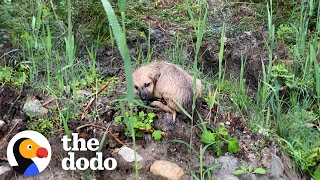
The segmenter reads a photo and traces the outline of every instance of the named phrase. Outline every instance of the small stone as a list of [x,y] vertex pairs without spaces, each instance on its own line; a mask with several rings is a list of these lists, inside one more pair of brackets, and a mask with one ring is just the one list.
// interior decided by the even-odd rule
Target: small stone
[[237,158],[233,156],[222,156],[217,159],[218,164],[219,163],[221,163],[221,167],[215,170],[215,179],[235,180],[239,179],[235,176],[233,176],[232,172],[237,169],[239,168],[240,164],[238,158]]
[[37,117],[42,116],[48,113],[48,109],[44,108],[41,103],[38,99],[28,99],[26,103],[24,104],[23,111],[24,112],[30,117]]
[[272,161],[271,157],[271,153],[269,149],[268,148],[264,148],[263,150],[262,148],[261,155],[262,157],[261,162],[264,167],[268,169],[270,169],[271,159]]
[[0,130],[6,123],[2,120],[0,120]]
[[229,174],[227,175],[223,175],[225,176],[221,177],[221,180],[239,180],[239,178],[233,175]]
[[91,95],[92,94],[88,91],[84,90],[77,90],[76,92],[77,96],[82,97],[87,97]]
[[[124,146],[120,148],[118,152],[119,155],[127,162],[133,162],[134,160],[134,150],[128,147]],[[136,152],[136,158],[138,162],[143,160],[143,157],[141,156]]]
[[276,155],[274,154],[272,154],[272,160],[270,166],[271,172],[275,177],[280,178],[281,174],[282,175],[284,171],[284,166],[281,159]]
[[219,174],[223,174],[222,175],[226,174],[230,174],[235,170],[239,168],[239,160],[236,158],[232,156],[222,156],[218,158],[218,162],[222,163],[222,166],[221,166]]
[[254,174],[248,173],[244,173],[241,177],[241,179],[248,180],[258,180],[259,178]]
[[172,163],[168,161],[162,160],[158,160],[160,161],[156,161],[151,165],[150,170],[154,175],[162,176],[163,177],[172,180],[179,180],[184,173],[182,168],[181,168],[176,164]]
[[4,180],[11,179],[13,175],[14,174],[13,169],[6,165],[2,165],[1,167],[0,165],[0,180]]

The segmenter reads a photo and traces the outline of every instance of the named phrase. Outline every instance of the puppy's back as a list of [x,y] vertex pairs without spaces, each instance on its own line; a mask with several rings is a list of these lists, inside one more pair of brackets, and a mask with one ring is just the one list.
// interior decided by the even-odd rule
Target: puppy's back
[[[165,98],[165,99],[169,106],[173,106],[173,107],[176,111],[181,112],[180,108],[176,106],[175,101],[181,105],[189,112],[191,111],[193,95],[194,95],[192,86],[193,82],[193,77],[178,66],[170,63],[162,62],[158,62],[153,64],[159,69],[161,74],[157,82],[157,84],[155,89],[155,93],[159,93],[158,95]],[[200,80],[197,84],[200,82],[200,86],[201,84]]]

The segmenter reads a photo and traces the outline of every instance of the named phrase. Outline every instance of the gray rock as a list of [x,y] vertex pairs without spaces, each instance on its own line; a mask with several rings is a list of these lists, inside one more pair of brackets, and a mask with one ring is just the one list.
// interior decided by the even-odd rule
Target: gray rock
[[273,152],[271,152],[271,150],[267,148],[264,148],[261,152],[262,158],[261,162],[263,166],[267,168],[269,172],[274,178],[279,179],[284,176],[284,165],[280,157],[279,157]]
[[13,177],[14,172],[12,168],[8,165],[4,165],[0,166],[0,180],[6,180],[11,179],[12,175]]
[[91,95],[91,92],[84,90],[77,90],[76,92],[77,96],[82,97],[87,97]]
[[3,39],[8,39],[6,40],[10,39],[10,36],[9,35],[3,35]]
[[222,163],[221,167],[219,168],[217,173],[216,174],[216,179],[222,179],[226,177],[226,175],[232,175],[232,172],[237,169],[239,168],[239,160],[236,158],[232,156],[220,156],[217,161],[220,163]]
[[270,169],[272,158],[271,153],[269,148],[264,148],[263,150],[262,148],[261,155],[262,157],[261,162],[264,167],[268,169]]
[[218,178],[214,178],[214,179],[225,180],[239,180],[239,178],[233,175],[227,174],[229,175],[225,175],[223,176]]
[[23,122],[24,121],[20,118],[15,118],[11,121],[11,125],[15,125],[14,124]]
[[37,117],[45,115],[48,113],[48,109],[44,108],[39,100],[35,99],[28,99],[26,103],[24,104],[23,111],[24,112],[30,117]]
[[150,170],[154,175],[161,176],[168,179],[173,180],[179,180],[184,174],[183,169],[178,166],[178,165],[168,161],[163,160],[159,160],[157,161],[156,161],[151,165]]
[[259,178],[254,174],[253,174],[246,173],[241,176],[241,180],[258,180]]
[[284,172],[284,166],[281,159],[276,155],[274,154],[270,155],[272,156],[272,158],[270,166],[270,171],[276,178],[280,178],[280,177]]
[[[134,160],[134,150],[128,147],[124,146],[122,147],[118,150],[118,154],[127,162],[133,162]],[[136,158],[138,162],[143,160],[143,157],[141,156],[136,152]]]
[[2,120],[0,120],[0,130],[6,123]]
[[301,179],[301,175],[294,165],[293,166],[292,160],[288,157],[282,152],[281,153],[281,157],[284,167],[284,179],[288,179],[293,180]]

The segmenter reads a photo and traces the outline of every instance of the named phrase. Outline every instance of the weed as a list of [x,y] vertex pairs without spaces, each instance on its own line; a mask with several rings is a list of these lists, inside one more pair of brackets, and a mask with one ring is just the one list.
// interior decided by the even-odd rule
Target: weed
[[200,140],[205,144],[212,146],[212,148],[217,155],[219,156],[223,155],[223,153],[222,149],[225,143],[228,147],[228,152],[232,153],[236,153],[239,151],[239,147],[238,140],[235,138],[231,138],[228,133],[228,132],[224,126],[223,124],[220,124],[218,129],[215,129],[203,126],[202,130],[202,134],[200,136]]
[[258,174],[263,175],[267,173],[267,171],[266,170],[262,168],[258,168],[254,169],[255,168],[251,165],[249,165],[246,169],[246,167],[242,165],[242,166],[239,167],[241,168],[232,172],[235,175],[241,175],[246,173],[251,174],[251,173],[254,174]]
[[36,131],[40,133],[46,137],[50,137],[50,136],[52,132],[53,125],[52,121],[45,119],[40,119],[38,120],[33,120],[29,121],[27,125],[28,129],[30,129]]
[[10,67],[0,67],[0,83],[7,83],[11,84],[21,90],[22,90],[23,85],[27,82],[28,76],[28,69],[26,65],[21,64],[17,67],[19,68],[14,69]]
[[[152,131],[152,135],[154,138],[154,139],[158,141],[161,140],[162,134],[161,136],[161,131],[157,130],[153,130],[155,129],[151,125],[154,119],[155,115],[154,113],[149,113],[147,114],[142,111],[138,112],[140,113],[133,113],[129,115],[129,113],[125,113],[126,118],[124,116],[116,116],[113,120],[117,123],[126,125],[125,120],[127,118],[130,120],[135,131],[135,133],[134,133],[136,137],[141,137],[145,134],[144,133],[141,129],[149,131]],[[126,126],[125,134],[128,136],[131,136],[129,126]]]
[[[318,50],[318,39],[313,35],[309,34],[309,24],[316,14],[317,18],[317,27],[319,27],[320,1],[314,1],[307,3],[309,1],[303,1],[300,7],[298,20],[289,25],[285,23],[279,27],[277,34],[280,41],[284,41],[292,50],[290,56],[293,60],[292,66],[285,66],[283,63],[273,64],[273,53],[276,43],[275,30],[272,7],[268,6],[268,27],[269,36],[268,40],[269,60],[267,69],[262,61],[263,73],[263,81],[260,83],[258,91],[258,119],[260,126],[275,134],[276,139],[278,139],[283,150],[292,157],[294,162],[299,165],[301,170],[309,172],[310,175],[314,176],[315,166],[319,161],[318,147],[320,134],[313,126],[319,123],[319,100],[318,96],[319,78],[319,64],[315,54]],[[318,34],[320,29],[313,33]],[[316,13],[315,3],[318,8]],[[262,122],[261,117],[264,119]]]

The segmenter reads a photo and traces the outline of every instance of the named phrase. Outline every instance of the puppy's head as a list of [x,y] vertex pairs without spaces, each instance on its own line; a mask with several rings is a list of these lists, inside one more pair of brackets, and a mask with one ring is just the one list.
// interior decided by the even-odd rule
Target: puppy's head
[[158,69],[154,67],[150,66],[146,66],[138,69],[133,73],[133,78],[135,91],[139,96],[142,100],[147,100],[152,96],[153,96],[154,89],[158,80],[160,76],[160,73]]

